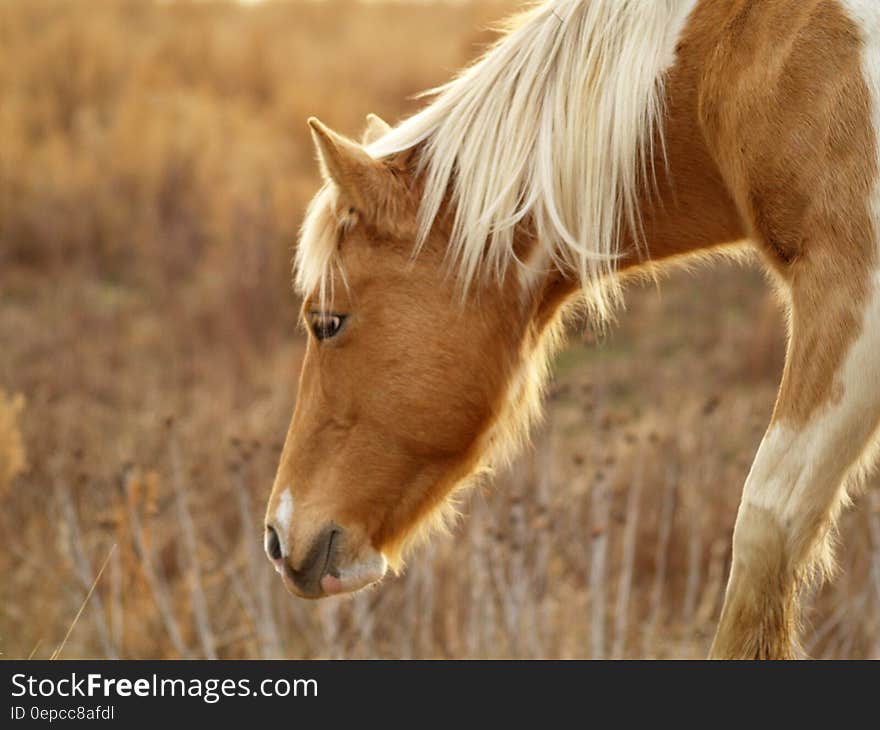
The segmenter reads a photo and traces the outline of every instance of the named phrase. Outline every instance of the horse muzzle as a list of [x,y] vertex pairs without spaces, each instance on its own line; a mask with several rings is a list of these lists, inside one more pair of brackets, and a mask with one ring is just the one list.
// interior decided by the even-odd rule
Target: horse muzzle
[[266,525],[265,548],[267,555],[291,593],[302,598],[315,599],[337,594],[354,592],[381,579],[387,570],[387,562],[383,555],[368,545],[351,554],[345,529],[331,522],[317,534],[299,564],[295,564],[284,550],[277,531],[272,525]]

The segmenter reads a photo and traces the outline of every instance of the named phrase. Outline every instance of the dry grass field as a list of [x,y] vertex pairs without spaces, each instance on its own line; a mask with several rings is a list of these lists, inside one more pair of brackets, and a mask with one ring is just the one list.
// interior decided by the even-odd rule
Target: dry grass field
[[[368,3],[341,0],[258,4],[77,0],[4,0],[0,5],[0,651],[4,657],[50,657],[66,639],[61,658],[294,657],[703,657],[719,613],[739,492],[770,412],[785,350],[782,321],[758,267],[720,263],[631,290],[617,328],[599,337],[581,328],[556,364],[545,421],[519,462],[463,499],[456,531],[411,555],[406,573],[354,597],[308,603],[288,596],[261,551],[262,514],[294,402],[303,341],[290,284],[291,251],[305,204],[319,182],[305,119],[312,113],[349,134],[358,134],[368,111],[394,121],[417,107],[412,94],[446,79],[493,37],[485,28],[508,12],[512,2]],[[880,490],[874,482],[842,519],[839,577],[811,598],[804,646],[815,657],[880,657]]]

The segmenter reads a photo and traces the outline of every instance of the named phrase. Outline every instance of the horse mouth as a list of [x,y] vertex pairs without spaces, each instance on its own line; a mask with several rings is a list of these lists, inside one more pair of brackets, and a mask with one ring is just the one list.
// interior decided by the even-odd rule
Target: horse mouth
[[329,571],[321,578],[321,587],[325,596],[347,593],[353,593],[381,580],[387,571],[387,560],[381,552],[371,551],[371,555],[365,560],[347,567],[333,571]]
[[299,569],[294,569],[287,560],[280,560],[275,563],[289,592],[301,598],[318,599],[333,595],[354,592],[381,579],[387,570],[387,561],[381,553],[369,546],[360,550],[350,562],[344,559],[345,537],[344,530],[331,523],[316,539]]
[[287,587],[298,596],[305,598],[314,599],[323,597],[324,593],[320,583],[328,571],[336,572],[333,563],[341,541],[342,529],[331,523],[318,535],[298,569],[293,568],[289,561],[285,560],[283,564],[283,573]]

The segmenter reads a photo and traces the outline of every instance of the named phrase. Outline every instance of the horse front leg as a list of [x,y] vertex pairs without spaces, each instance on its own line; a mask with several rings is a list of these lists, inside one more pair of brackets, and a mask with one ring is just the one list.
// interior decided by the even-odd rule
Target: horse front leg
[[799,604],[805,585],[828,574],[833,565],[830,537],[849,482],[856,472],[880,419],[880,280],[872,267],[860,270],[868,261],[849,262],[829,251],[826,258],[802,263],[791,281],[791,334],[781,388],[773,416],[746,482],[734,530],[732,567],[720,621],[710,654],[714,658],[793,658],[798,655]]

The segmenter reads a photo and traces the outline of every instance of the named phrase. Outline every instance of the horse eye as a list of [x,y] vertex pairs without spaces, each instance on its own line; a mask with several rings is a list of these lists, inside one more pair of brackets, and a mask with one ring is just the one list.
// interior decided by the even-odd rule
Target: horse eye
[[329,314],[315,312],[309,314],[309,325],[316,339],[320,341],[334,337],[340,330],[345,318],[343,315]]

